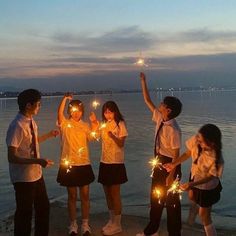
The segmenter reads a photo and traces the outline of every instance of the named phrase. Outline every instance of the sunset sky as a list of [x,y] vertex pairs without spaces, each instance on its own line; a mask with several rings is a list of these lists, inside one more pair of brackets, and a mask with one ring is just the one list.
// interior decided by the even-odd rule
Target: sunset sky
[[[180,87],[186,84],[199,84],[204,82],[222,84],[226,81],[230,85],[235,81],[236,69],[235,65],[236,53],[236,0],[228,0],[130,0],[42,0],[38,1],[28,0],[0,0],[0,86],[20,86],[21,81],[28,81],[34,85],[38,83],[48,89],[53,86],[53,82],[58,81],[60,85],[53,89],[73,88],[75,81],[85,89],[93,88],[99,85],[104,88],[109,87],[107,83],[115,81],[114,87],[134,86],[129,80],[136,75],[139,69],[134,63],[141,54],[146,59],[149,66],[145,70],[153,81],[159,75],[161,85],[168,86],[176,75]],[[191,77],[192,81],[186,80]]]

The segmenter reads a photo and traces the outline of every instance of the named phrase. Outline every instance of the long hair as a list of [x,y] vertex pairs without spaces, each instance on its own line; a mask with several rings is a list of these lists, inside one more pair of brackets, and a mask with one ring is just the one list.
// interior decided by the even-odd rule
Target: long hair
[[114,120],[118,126],[120,121],[124,121],[123,115],[121,113],[117,105],[114,101],[108,101],[105,103],[104,104],[102,108],[102,119],[103,121],[107,121],[104,115],[104,114],[107,109],[112,112],[114,112]]
[[[212,124],[204,124],[199,130],[199,132],[202,136],[207,145],[214,149],[216,154],[216,167],[218,170],[219,164],[220,164],[224,162],[223,160],[222,153],[222,143],[221,138],[222,140],[222,135],[220,130],[216,125]],[[202,150],[199,144],[198,149],[198,156],[199,156]]]

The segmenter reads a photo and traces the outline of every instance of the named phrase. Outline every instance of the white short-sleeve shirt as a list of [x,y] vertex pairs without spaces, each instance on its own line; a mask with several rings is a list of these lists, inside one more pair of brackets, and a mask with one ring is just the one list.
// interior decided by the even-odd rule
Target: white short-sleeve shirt
[[[36,138],[36,145],[37,157],[40,158],[38,139],[38,130],[35,121],[28,118],[22,114],[18,113],[14,120],[10,124],[7,132],[6,141],[8,147],[12,146],[16,148],[16,156],[19,158],[33,158],[31,155],[31,151],[30,147],[32,143],[32,137],[30,125],[32,121],[34,131]],[[12,183],[21,182],[32,182],[36,181],[42,177],[42,167],[38,164],[25,164],[9,163],[9,168],[10,176]]]
[[101,162],[108,164],[113,164],[124,163],[124,147],[120,147],[116,144],[114,140],[108,136],[108,132],[111,131],[115,136],[119,138],[128,136],[128,134],[125,123],[124,121],[120,121],[118,125],[114,120],[111,121],[106,123],[106,127],[102,129],[101,133],[102,141],[102,151]]
[[156,144],[156,152],[161,154],[162,155],[167,156],[171,158],[175,158],[173,155],[173,149],[177,149],[181,147],[181,130],[177,123],[175,119],[172,119],[164,122],[161,113],[156,109],[158,108],[154,109],[152,120],[156,123],[155,137],[156,137],[156,133],[162,121],[164,124],[159,133],[158,136]]
[[[204,151],[203,149],[199,157],[198,156],[198,145],[196,136],[192,136],[191,138],[186,141],[186,145],[187,149],[191,151],[192,162],[191,171],[191,177],[194,178],[194,181],[198,181],[210,175],[214,176],[214,178],[206,183],[199,185],[195,186],[196,188],[208,190],[215,188],[218,185],[219,181],[219,177],[221,177],[223,172],[223,164],[220,164],[218,168],[216,168],[216,156],[215,151]],[[195,165],[194,161],[195,162],[198,157],[197,163]]]
[[61,125],[60,124],[61,138],[61,164],[63,164],[65,160],[69,161],[70,165],[77,166],[81,166],[90,164],[89,153],[88,144],[88,140],[91,133],[91,129],[87,123],[81,120],[79,121],[75,121],[72,119],[63,119]]

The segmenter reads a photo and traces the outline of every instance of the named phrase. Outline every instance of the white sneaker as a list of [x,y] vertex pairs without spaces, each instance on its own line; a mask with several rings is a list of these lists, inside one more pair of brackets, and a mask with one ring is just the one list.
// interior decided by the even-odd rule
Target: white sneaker
[[76,222],[72,222],[69,227],[69,234],[70,236],[74,236],[78,234],[78,226]]
[[112,235],[122,232],[122,228],[121,225],[113,224],[110,225],[110,226],[106,228],[103,232],[103,235]]
[[102,231],[106,231],[106,229],[110,227],[112,225],[112,221],[110,220],[109,220],[106,225],[102,228]]
[[81,235],[84,236],[91,236],[91,229],[89,225],[87,224],[83,225],[82,223],[81,230]]

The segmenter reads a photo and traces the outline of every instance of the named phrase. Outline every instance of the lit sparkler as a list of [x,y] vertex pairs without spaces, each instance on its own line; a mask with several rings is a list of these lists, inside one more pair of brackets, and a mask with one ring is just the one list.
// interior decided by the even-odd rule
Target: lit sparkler
[[100,124],[99,129],[100,130],[106,128],[106,123],[104,122]]
[[93,108],[96,109],[98,109],[96,108],[101,105],[100,104],[98,101],[94,100],[92,103]]
[[159,199],[158,203],[160,204],[161,203],[161,199],[160,199],[162,195],[161,189],[157,187],[155,187],[153,191],[154,196]]
[[97,132],[93,131],[89,134],[95,139],[97,140],[95,141],[99,141],[99,138]]
[[156,157],[151,159],[149,162],[149,165],[150,163],[152,168],[152,172],[150,176],[151,177],[153,177],[154,170],[156,167],[160,169],[161,171],[162,169],[162,164],[159,159],[157,155]]
[[67,125],[68,128],[72,128],[72,126],[69,122]]
[[170,187],[167,191],[167,196],[169,193],[176,194],[176,193],[180,194],[179,196],[181,201],[182,198],[181,193],[183,192],[180,187],[180,184],[178,176],[176,178]]
[[63,161],[63,164],[66,168],[66,173],[70,172],[70,170],[72,167],[72,166],[70,162],[67,158],[67,157],[61,161]]
[[136,62],[134,64],[140,67],[148,67],[148,65],[145,60],[141,55],[141,52],[140,55]]

